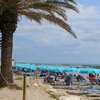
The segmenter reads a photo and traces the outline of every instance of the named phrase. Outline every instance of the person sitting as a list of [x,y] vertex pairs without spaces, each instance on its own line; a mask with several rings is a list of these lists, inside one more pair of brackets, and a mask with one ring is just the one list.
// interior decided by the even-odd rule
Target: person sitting
[[89,78],[90,82],[94,85],[97,84],[97,80],[96,75],[90,74],[89,73]]
[[77,75],[79,76],[76,76],[76,78],[78,82],[83,81],[83,77],[81,75]]
[[49,75],[45,78],[44,79],[44,83],[50,83],[50,84],[54,83],[54,77],[50,75]]
[[97,76],[97,84],[100,85],[100,77],[98,73]]
[[55,81],[58,82],[59,80],[59,79],[56,75],[55,77]]
[[68,86],[72,85],[72,79],[70,75],[66,75],[65,80],[66,85]]

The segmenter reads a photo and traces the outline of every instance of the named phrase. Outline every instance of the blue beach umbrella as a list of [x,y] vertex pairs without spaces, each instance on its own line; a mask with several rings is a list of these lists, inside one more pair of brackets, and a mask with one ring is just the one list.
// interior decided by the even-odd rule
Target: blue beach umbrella
[[55,72],[59,72],[59,67],[53,66],[49,66],[49,69],[47,70]]
[[93,68],[79,68],[80,72],[80,73],[87,74],[92,73],[90,74],[95,74],[95,69]]
[[29,65],[29,67],[28,65],[29,69],[34,70],[36,70],[36,67],[33,65]]
[[59,72],[64,72],[65,70],[65,68],[63,67],[59,67]]
[[72,68],[72,72],[78,72],[81,71],[77,68]]
[[41,65],[43,66],[37,66],[37,69],[43,70],[47,70],[48,69],[47,66]]
[[73,70],[70,68],[65,67],[64,73],[65,72],[71,72]]
[[95,73],[97,74],[100,74],[100,69],[95,69]]
[[17,64],[16,63],[15,68],[22,68],[25,67],[21,64]]
[[64,71],[67,72],[79,72],[79,69],[75,68],[68,68],[66,67]]
[[18,68],[30,69],[35,70],[35,66],[30,64],[14,64],[16,65],[13,67]]

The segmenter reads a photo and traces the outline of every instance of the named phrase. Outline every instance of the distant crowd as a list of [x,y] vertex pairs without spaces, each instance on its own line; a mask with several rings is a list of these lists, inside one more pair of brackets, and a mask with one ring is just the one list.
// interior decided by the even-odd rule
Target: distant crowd
[[96,84],[100,85],[100,76],[97,74],[90,74],[86,76],[88,77],[84,77],[84,75],[78,74],[77,75],[75,74],[64,73],[63,71],[63,73],[59,72],[53,72],[45,71],[41,71],[40,77],[44,77],[44,82],[46,83],[50,83],[51,84],[55,82],[57,82],[63,79],[67,86],[75,84],[74,83],[74,81],[79,82],[87,82],[87,81],[91,83],[92,85],[96,85]]

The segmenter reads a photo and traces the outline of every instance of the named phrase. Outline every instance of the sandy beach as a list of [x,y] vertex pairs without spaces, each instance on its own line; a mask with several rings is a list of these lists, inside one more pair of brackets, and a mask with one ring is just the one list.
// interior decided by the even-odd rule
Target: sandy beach
[[[52,87],[53,86],[47,84],[43,84],[41,81],[41,79],[31,79],[27,78],[26,93],[26,100],[73,100],[74,97],[74,100],[100,100],[100,97],[96,96],[98,97],[92,97],[88,96],[85,94],[80,93],[80,91],[78,90],[61,89],[56,89]],[[16,84],[16,89],[14,88],[12,89],[7,87],[5,88],[0,89],[0,100],[22,100],[23,93],[22,89],[23,77],[18,75],[14,75],[14,79]]]

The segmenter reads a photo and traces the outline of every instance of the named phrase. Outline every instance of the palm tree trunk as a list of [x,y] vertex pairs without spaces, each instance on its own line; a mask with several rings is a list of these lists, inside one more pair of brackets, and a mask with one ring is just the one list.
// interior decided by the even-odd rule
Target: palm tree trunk
[[12,84],[13,82],[12,66],[12,54],[13,40],[13,34],[8,31],[7,33],[2,33],[2,41],[1,56],[1,73],[3,77],[2,79],[3,79],[0,83],[1,88],[2,86],[6,86],[8,82],[9,83]]
[[0,17],[0,28],[2,35],[2,39],[1,54],[1,71],[0,75],[1,74],[0,78],[1,76],[0,82],[0,86],[2,87],[7,85],[11,85],[13,83],[13,79],[12,66],[12,57],[13,41],[13,34],[15,31],[17,27],[18,16],[17,11],[17,10],[12,7],[5,7],[3,11],[1,16]]

